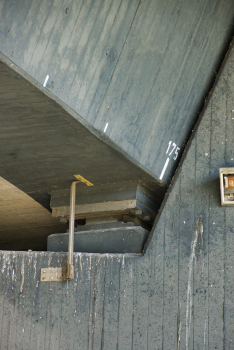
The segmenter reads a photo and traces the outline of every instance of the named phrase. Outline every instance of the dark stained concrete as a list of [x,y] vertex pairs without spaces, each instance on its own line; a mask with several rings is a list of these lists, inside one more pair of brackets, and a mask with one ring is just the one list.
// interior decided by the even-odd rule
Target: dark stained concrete
[[[0,163],[0,176],[30,196],[40,204],[50,210],[51,193],[57,190],[69,190],[72,181],[77,179],[73,176],[78,174],[94,184],[94,189],[99,184],[120,184],[120,186],[131,182],[138,181],[149,187],[156,194],[156,201],[159,206],[166,189],[156,181],[155,177],[146,172],[140,164],[134,164],[127,155],[120,153],[112,143],[103,135],[100,141],[101,133],[91,127],[76,113],[43,88],[36,81],[5,57],[0,55],[0,148],[1,152]],[[47,215],[39,216],[42,220],[32,220],[35,214],[29,204],[28,211],[24,207],[24,215],[32,217],[31,224],[27,225],[22,219],[19,224],[17,217],[22,206],[15,212],[15,204],[9,207],[9,201],[7,206],[2,206],[0,221],[0,249],[7,249],[24,250],[22,249],[46,250],[46,239],[49,234],[62,232],[66,232],[66,225],[61,225],[54,218],[49,225]],[[8,227],[5,222],[5,218],[8,214],[12,211]],[[81,183],[78,188],[87,186]],[[12,221],[16,222],[12,228]],[[42,210],[38,207],[39,212]]]
[[45,349],[80,349],[101,350],[132,349],[136,350],[177,349],[233,349],[234,302],[233,297],[234,283],[233,274],[234,262],[233,207],[220,207],[219,168],[234,166],[234,121],[233,117],[234,103],[234,50],[232,49],[199,123],[187,148],[152,231],[152,238],[144,256],[136,255],[87,254],[83,253],[74,253],[75,267],[75,281],[60,283],[53,282],[49,283],[39,282],[40,269],[47,266],[56,267],[66,264],[66,254],[43,252],[1,252],[0,267],[1,271],[0,280],[1,348],[22,349],[28,348]]
[[33,84],[35,80],[25,75],[30,81],[26,80],[18,73],[11,68],[21,71],[6,59],[2,57],[7,64],[0,63],[0,91],[1,95],[0,108],[0,121],[1,125],[0,144],[1,153],[0,164],[0,173],[2,177],[28,194],[44,206],[49,208],[50,202],[50,194],[56,190],[69,189],[72,181],[76,180],[75,175],[79,174],[95,185],[109,183],[120,183],[139,180],[157,193],[159,204],[163,196],[165,189],[157,183],[156,179],[136,165],[115,149],[100,139],[95,135],[79,122],[82,118],[70,110],[71,114],[52,99],[50,93],[45,94]]
[[[7,0],[0,3],[0,52],[43,85],[48,74],[49,78],[46,88],[100,132],[103,139],[103,129],[108,125],[105,135],[113,144],[146,168],[165,184],[169,184],[192,128],[211,86],[233,34],[234,5],[232,0],[201,0],[149,0],[145,1],[129,0],[64,1],[60,0],[28,1],[11,1]],[[59,140],[62,115],[58,112],[58,118],[51,117],[51,123]],[[163,177],[160,176],[168,157],[169,161]],[[52,171],[54,176],[59,170],[55,167]],[[64,170],[68,162],[63,158]],[[172,147],[166,153],[170,141]],[[57,148],[62,147],[57,141]],[[72,142],[70,138],[66,142]],[[44,175],[48,173],[46,168]],[[74,130],[73,136],[77,135]]]

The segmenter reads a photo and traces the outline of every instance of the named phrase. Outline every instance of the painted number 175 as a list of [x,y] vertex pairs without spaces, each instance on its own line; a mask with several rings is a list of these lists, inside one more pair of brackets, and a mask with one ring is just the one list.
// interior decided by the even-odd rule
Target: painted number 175
[[169,140],[168,147],[166,153],[167,154],[170,156],[173,154],[174,151],[174,155],[173,159],[176,160],[178,156],[178,152],[180,149],[174,142],[170,141]]

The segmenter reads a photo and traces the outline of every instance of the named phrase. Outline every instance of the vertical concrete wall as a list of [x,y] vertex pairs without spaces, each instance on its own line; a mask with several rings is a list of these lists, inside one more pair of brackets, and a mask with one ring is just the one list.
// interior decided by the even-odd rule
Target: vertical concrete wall
[[117,255],[75,254],[75,280],[70,282],[50,283],[39,282],[40,269],[49,266],[61,266],[67,262],[64,254],[44,252],[0,252],[0,320],[1,326],[0,349],[104,349],[108,350],[117,349],[151,350],[162,349],[233,349],[234,302],[233,297],[234,283],[233,274],[234,264],[233,207],[220,207],[219,168],[234,166],[233,142],[234,126],[233,112],[234,106],[234,53],[232,49],[207,106],[203,116],[177,174],[153,231],[152,238],[144,256],[130,255]]

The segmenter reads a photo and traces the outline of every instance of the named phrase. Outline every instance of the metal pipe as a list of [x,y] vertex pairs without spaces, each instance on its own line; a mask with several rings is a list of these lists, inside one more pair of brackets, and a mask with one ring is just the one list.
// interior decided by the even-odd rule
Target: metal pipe
[[74,181],[73,183],[72,181],[70,192],[70,211],[69,230],[69,234],[68,253],[68,261],[67,278],[69,279],[73,279],[74,277],[73,255],[74,247],[74,231],[75,211],[75,205],[76,187],[76,183],[80,181]]

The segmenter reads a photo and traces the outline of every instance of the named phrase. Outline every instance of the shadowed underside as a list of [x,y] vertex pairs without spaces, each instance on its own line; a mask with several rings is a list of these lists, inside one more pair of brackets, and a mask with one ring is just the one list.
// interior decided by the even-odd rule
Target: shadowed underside
[[50,210],[50,198],[53,191],[68,190],[77,173],[95,185],[116,184],[125,184],[132,181],[139,181],[151,189],[159,205],[176,168],[186,142],[200,110],[211,87],[232,36],[234,11],[232,0],[215,1],[209,0],[203,1],[191,0],[177,1],[149,0],[142,2],[138,0],[124,0],[71,1],[65,4],[62,0],[40,1],[34,0],[29,2],[5,1],[0,2],[0,147],[1,151],[0,166],[0,175],[26,193],[46,208]]
[[49,207],[48,199],[52,191],[69,188],[72,181],[76,180],[75,175],[79,174],[95,185],[100,184],[133,181],[138,179],[158,192],[159,203],[164,191],[163,187],[159,186],[154,178],[134,164],[115,149],[99,139],[58,104],[6,65],[0,62],[0,90],[2,97],[0,104],[0,114],[1,126],[0,147],[1,151],[0,172],[3,178],[10,182],[31,196],[44,206]]
[[[159,204],[165,191],[165,187],[160,186],[154,178],[115,149],[106,143],[102,141],[76,119],[82,119],[72,111],[74,115],[69,114],[66,110],[47,95],[42,92],[43,87],[33,85],[33,78],[30,83],[12,68],[19,69],[5,59],[8,64],[0,63],[0,92],[2,97],[0,103],[0,120],[1,124],[0,147],[1,151],[0,166],[0,175],[12,185],[12,194],[14,186],[30,196],[44,207],[50,210],[50,203],[51,193],[57,190],[69,189],[71,182],[76,180],[75,175],[79,174],[96,186],[100,184],[105,185],[129,183],[139,181],[156,192]],[[31,216],[31,225],[26,225],[22,221],[15,219],[15,225],[11,226],[8,219],[9,228],[4,220],[17,203],[6,202],[1,206],[2,215],[0,221],[0,231],[6,232],[1,237],[0,243],[2,248],[14,247],[23,248],[45,249],[45,237],[50,233],[65,231],[66,227],[59,225],[57,221],[51,217],[50,223],[47,222],[49,213],[45,212],[45,216],[38,214],[37,225],[34,221],[34,208],[29,199],[28,208],[24,207],[25,215]],[[36,243],[35,239],[39,236],[41,227],[41,239]],[[43,208],[40,209],[38,204],[38,210],[43,212]]]

